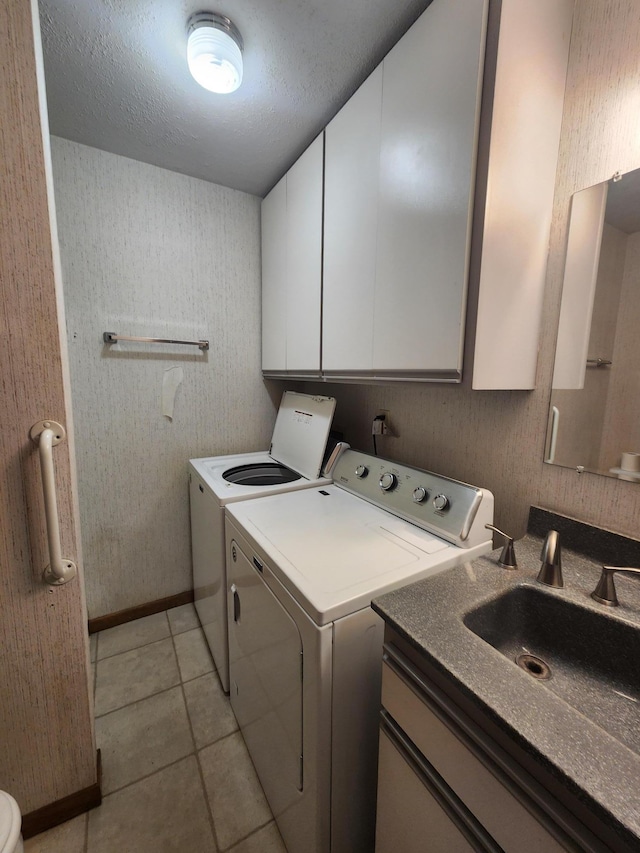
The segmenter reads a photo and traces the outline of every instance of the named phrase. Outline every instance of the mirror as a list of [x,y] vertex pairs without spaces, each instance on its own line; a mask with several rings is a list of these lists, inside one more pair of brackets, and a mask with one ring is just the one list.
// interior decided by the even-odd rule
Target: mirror
[[640,483],[640,173],[639,169],[577,193],[573,196],[570,221],[545,457],[545,462]]

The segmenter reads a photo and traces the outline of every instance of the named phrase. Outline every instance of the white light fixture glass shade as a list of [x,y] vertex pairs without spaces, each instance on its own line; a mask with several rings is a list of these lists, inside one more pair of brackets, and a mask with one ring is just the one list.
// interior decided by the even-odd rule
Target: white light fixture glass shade
[[229,19],[214,13],[201,12],[191,17],[188,23],[188,34],[187,57],[190,71],[195,80],[207,90],[217,93],[231,93],[241,85],[243,73],[242,39],[238,30]]

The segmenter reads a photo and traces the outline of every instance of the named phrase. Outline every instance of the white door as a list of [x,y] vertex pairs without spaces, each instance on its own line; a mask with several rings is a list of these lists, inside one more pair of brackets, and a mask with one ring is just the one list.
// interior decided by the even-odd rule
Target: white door
[[[3,174],[0,183],[0,376],[2,419],[0,434],[0,559],[2,591],[0,598],[0,682],[3,686],[0,702],[0,784],[15,796],[25,814],[97,784],[97,772],[88,672],[89,665],[87,623],[78,532],[78,513],[73,462],[73,441],[61,293],[54,218],[52,212],[47,123],[42,73],[36,2],[5,0],[0,6],[0,54],[4,66],[0,94],[0,158]],[[41,475],[36,447],[28,437],[32,424],[47,418],[63,423],[68,438],[53,449],[58,495],[63,557],[78,563],[79,576],[65,586],[49,587],[42,581],[42,572],[49,562],[44,516]]]

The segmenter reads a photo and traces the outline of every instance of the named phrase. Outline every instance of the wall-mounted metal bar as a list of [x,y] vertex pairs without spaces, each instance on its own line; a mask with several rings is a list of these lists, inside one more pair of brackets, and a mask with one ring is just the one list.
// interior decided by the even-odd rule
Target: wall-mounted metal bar
[[111,344],[120,341],[127,341],[158,344],[169,344],[190,345],[197,346],[204,351],[209,349],[209,340],[195,340],[197,341],[168,339],[146,337],[121,335],[110,332],[103,332],[103,342]]
[[74,562],[62,557],[58,510],[52,448],[65,439],[65,431],[62,425],[54,421],[39,421],[31,428],[30,437],[38,445],[41,469],[50,564],[46,567],[43,573],[44,582],[51,585],[63,585],[75,577],[77,569]]
[[598,357],[593,359],[587,359],[587,365],[592,366],[599,368],[612,365],[612,361]]
[[555,406],[551,406],[551,424],[550,433],[549,450],[548,455],[544,461],[548,463],[554,463],[555,457],[560,416],[559,408]]

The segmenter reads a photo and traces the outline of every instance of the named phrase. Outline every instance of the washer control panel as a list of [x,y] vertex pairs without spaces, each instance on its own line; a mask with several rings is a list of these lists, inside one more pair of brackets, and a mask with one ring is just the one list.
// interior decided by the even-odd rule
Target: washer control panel
[[[491,493],[461,482],[436,474],[349,449],[341,455],[332,473],[334,484],[458,545],[469,546],[477,543],[467,541],[480,507],[484,503],[483,519],[491,523],[493,518],[493,497]],[[490,538],[488,531],[484,530],[473,537],[483,542]]]

